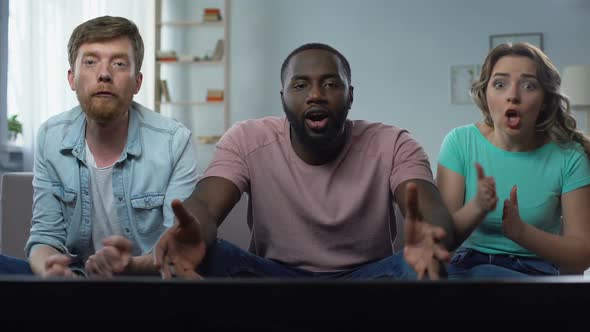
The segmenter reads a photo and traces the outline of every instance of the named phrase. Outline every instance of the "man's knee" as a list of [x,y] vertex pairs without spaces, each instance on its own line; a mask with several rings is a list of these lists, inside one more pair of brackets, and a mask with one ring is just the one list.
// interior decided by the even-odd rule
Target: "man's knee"
[[0,255],[0,274],[25,274],[29,275],[33,274],[29,264],[27,261],[4,255]]

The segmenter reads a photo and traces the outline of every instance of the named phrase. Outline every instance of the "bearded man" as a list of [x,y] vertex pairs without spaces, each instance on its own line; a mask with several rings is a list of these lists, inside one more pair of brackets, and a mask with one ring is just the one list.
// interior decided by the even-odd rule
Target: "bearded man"
[[[174,275],[190,277],[243,277],[353,279],[418,279],[423,278],[436,279],[442,274],[440,262],[445,262],[454,246],[452,220],[435,185],[427,156],[420,145],[405,130],[380,123],[347,120],[347,116],[353,102],[350,65],[342,54],[327,44],[311,43],[296,48],[284,60],[281,70],[281,99],[286,117],[269,117],[244,121],[234,125],[219,141],[213,160],[198,183],[193,194],[185,202],[173,201],[178,222],[163,235],[156,248],[155,259],[165,278]],[[247,252],[216,236],[216,230],[244,192],[249,196],[248,222],[251,232],[250,248]],[[398,204],[405,215],[405,245],[403,254],[395,252],[393,244],[396,234],[394,203]]]
[[182,124],[154,112],[133,101],[133,97],[140,89],[143,77],[141,71],[144,49],[143,41],[136,25],[126,18],[105,16],[86,21],[74,29],[68,44],[69,68],[67,76],[71,89],[76,92],[80,105],[47,120],[39,129],[35,154],[33,187],[34,191],[32,225],[25,249],[29,263],[3,256],[0,260],[2,272],[23,273],[31,272],[40,276],[62,276],[97,275],[107,277],[123,274],[156,274],[151,253],[154,246],[164,231],[175,223],[170,201],[175,198],[184,199],[192,193],[197,179],[195,150],[191,141],[191,132]]

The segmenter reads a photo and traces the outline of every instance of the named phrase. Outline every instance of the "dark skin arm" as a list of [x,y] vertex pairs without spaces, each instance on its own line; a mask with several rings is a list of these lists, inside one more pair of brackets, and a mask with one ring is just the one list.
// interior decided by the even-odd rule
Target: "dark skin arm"
[[[161,271],[164,279],[172,276],[172,266],[177,276],[192,278],[199,278],[196,270],[205,255],[206,247],[215,241],[217,228],[240,198],[240,192],[232,182],[221,178],[211,177],[200,182],[192,195],[183,203],[177,200],[171,203],[178,221],[161,237],[154,251],[155,264]],[[452,234],[451,219],[438,194],[436,187],[425,181],[413,180],[402,183],[396,191],[395,196],[406,219],[406,244],[404,252],[407,261],[418,273],[420,279],[426,272],[431,279],[438,279],[439,262],[448,260],[449,255],[446,249],[452,246],[439,243],[443,241],[453,243],[453,237],[447,237],[446,233]]]
[[218,177],[209,177],[198,183],[192,195],[182,203],[188,212],[194,216],[200,224],[203,238],[207,246],[211,245],[215,241],[217,233],[217,229],[229,213],[240,199],[241,194],[237,186],[232,182],[224,178]]
[[238,187],[229,180],[219,177],[209,177],[199,182],[192,195],[183,202],[175,199],[172,203],[172,207],[176,216],[176,223],[162,235],[154,250],[154,258],[156,267],[160,269],[163,277],[168,278],[172,276],[171,266],[178,276],[190,278],[200,277],[195,271],[206,254],[206,248],[215,242],[217,234],[217,229],[242,196]]
[[448,261],[450,257],[449,250],[455,246],[454,241],[451,216],[443,204],[436,187],[427,181],[419,180],[409,180],[399,185],[396,191],[395,196],[405,218],[404,230],[405,234],[404,258],[409,265],[416,271],[418,279],[422,279],[426,274],[430,280],[438,280],[441,268],[441,264]]
[[436,186],[429,182],[422,180],[414,179],[405,181],[398,186],[395,193],[395,198],[404,216],[407,217],[407,206],[406,202],[407,190],[407,186],[410,182],[416,185],[417,192],[418,218],[423,220],[432,225],[440,227],[445,231],[446,235],[441,242],[447,250],[451,251],[459,247],[455,242],[453,220],[451,215],[443,202],[439,191]]

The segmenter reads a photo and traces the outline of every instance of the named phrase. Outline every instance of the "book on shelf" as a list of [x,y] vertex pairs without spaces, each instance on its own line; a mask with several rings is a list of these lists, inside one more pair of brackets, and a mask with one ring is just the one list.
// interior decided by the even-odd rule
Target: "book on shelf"
[[160,101],[170,102],[171,100],[169,92],[168,85],[166,80],[160,80]]
[[220,102],[224,100],[224,94],[223,90],[219,89],[208,89],[207,92],[206,101],[209,102]]
[[207,7],[209,8],[204,8],[203,12],[205,13],[203,14],[213,14],[220,15],[221,13],[221,12],[219,8],[211,7]]
[[220,61],[223,59],[224,51],[224,40],[222,39],[218,39],[213,53],[211,57],[211,60],[214,61]]
[[221,16],[221,12],[219,8],[205,8],[203,11],[203,22],[217,22],[221,21],[222,17]]
[[171,62],[178,61],[178,56],[176,52],[175,51],[157,50],[156,53],[156,59],[157,61],[166,62]]
[[198,56],[185,54],[182,54],[178,56],[178,61],[185,62],[195,62],[200,60],[200,58]]

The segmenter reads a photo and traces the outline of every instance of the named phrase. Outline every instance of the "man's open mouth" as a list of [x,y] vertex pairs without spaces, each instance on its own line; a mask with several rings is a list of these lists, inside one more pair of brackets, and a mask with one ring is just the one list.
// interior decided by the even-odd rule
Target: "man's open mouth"
[[329,118],[329,113],[324,110],[311,110],[306,112],[304,116],[305,122],[308,127],[313,130],[321,130],[325,129],[328,124]]

